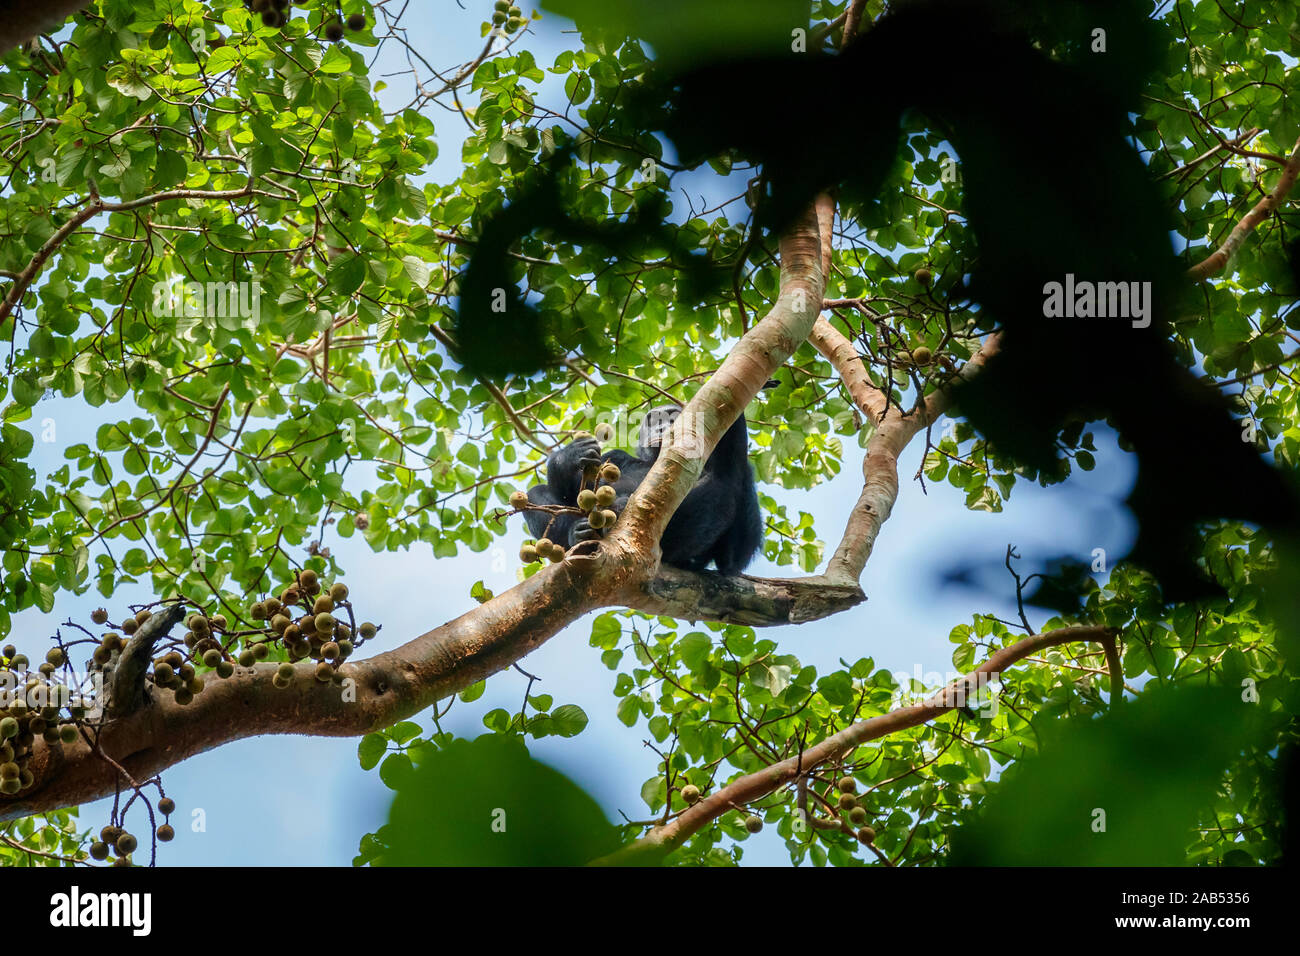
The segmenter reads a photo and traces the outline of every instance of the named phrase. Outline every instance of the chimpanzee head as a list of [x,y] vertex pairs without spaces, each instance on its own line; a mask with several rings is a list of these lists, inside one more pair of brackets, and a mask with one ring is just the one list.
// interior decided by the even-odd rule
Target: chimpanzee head
[[682,411],[682,406],[666,405],[652,408],[647,411],[639,427],[638,438],[638,457],[644,459],[655,459],[669,430]]

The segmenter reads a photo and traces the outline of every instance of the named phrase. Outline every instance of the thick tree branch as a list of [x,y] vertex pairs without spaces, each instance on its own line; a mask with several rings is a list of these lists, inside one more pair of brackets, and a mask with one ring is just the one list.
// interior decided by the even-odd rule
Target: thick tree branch
[[1030,636],[996,652],[974,671],[953,682],[923,702],[855,723],[792,757],[741,777],[716,791],[666,824],[654,828],[634,844],[596,862],[603,865],[649,864],[657,861],[722,814],[764,797],[819,766],[836,761],[857,746],[927,722],[974,699],[981,680],[996,681],[1011,665],[1046,648],[1076,641],[1102,641],[1115,636],[1115,629],[1095,626],[1073,626],[1043,634]]
[[781,274],[779,299],[768,314],[742,337],[717,370],[688,403],[653,466],[629,502],[605,546],[626,548],[648,562],[674,512],[694,485],[716,443],[772,375],[808,337],[820,309],[824,286],[819,229],[815,212],[810,208],[780,241]]
[[[851,514],[840,542],[828,563],[824,576],[828,581],[840,585],[858,582],[882,526],[888,518],[899,493],[898,460],[904,449],[916,434],[938,419],[951,404],[953,388],[979,373],[985,363],[1000,347],[1000,335],[995,333],[987,338],[979,351],[962,368],[954,380],[930,393],[920,407],[906,412],[892,407],[884,414],[868,442],[863,461],[863,488]],[[828,325],[832,334],[840,334]]]
[[1110,703],[1111,710],[1118,707],[1123,700],[1123,696],[1125,691],[1123,666],[1118,647],[1117,636],[1111,635],[1101,641],[1107,663],[1107,668],[1110,679],[1111,696]]
[[662,565],[654,577],[637,585],[635,590],[622,596],[623,605],[642,611],[692,621],[703,620],[720,621],[757,627],[804,623],[836,614],[862,603],[866,597],[857,583],[835,584],[821,576],[793,579],[756,578],[745,575],[729,577],[713,572],[694,573]]
[[41,33],[49,31],[59,26],[71,16],[88,5],[86,0],[41,0],[37,2],[13,0],[0,0],[0,53],[3,53]]
[[[880,420],[888,407],[885,394],[870,380],[864,363],[850,340],[819,315],[814,324],[808,340],[832,365],[840,376],[853,401],[873,424]],[[816,201],[823,274],[830,276],[833,251],[833,228],[835,209],[832,197],[820,193]],[[860,13],[860,4],[855,4],[849,14]],[[828,301],[823,301],[821,308],[829,308]]]
[[846,12],[841,47],[845,46],[857,36],[866,0],[853,0]]
[[271,683],[278,664],[265,663],[238,669],[230,679],[212,678],[188,706],[176,704],[173,693],[161,690],[141,700],[140,707],[122,716],[87,722],[88,735],[102,754],[83,740],[73,745],[47,744],[38,736],[27,767],[36,776],[34,785],[12,796],[0,796],[0,821],[111,796],[123,783],[117,765],[136,780],[144,780],[188,758],[231,741],[264,734],[297,734],[321,736],[358,736],[402,720],[516,662],[588,610],[601,605],[600,592],[622,585],[630,569],[608,554],[549,566],[509,591],[394,650],[340,668],[347,682],[343,688],[316,681],[311,660],[298,664],[292,686],[281,689]]
[[[820,581],[832,587],[856,587],[884,521],[888,518],[899,491],[897,459],[913,437],[941,415],[950,404],[953,387],[977,373],[998,347],[998,335],[990,336],[976,355],[963,368],[956,379],[933,391],[919,408],[906,413],[889,405],[886,394],[869,379],[866,367],[853,344],[824,318],[817,318],[808,340],[832,363],[857,407],[875,427],[863,460],[864,486],[840,541]],[[834,204],[830,197],[822,193],[816,201],[823,274],[829,274],[831,268]]]
[[873,425],[883,417],[887,408],[887,402],[884,394],[868,377],[865,365],[853,344],[823,317],[818,317],[809,340],[832,365],[840,376],[853,401]]
[[145,703],[145,679],[155,647],[185,615],[184,605],[172,604],[156,612],[141,625],[122,650],[112,674],[107,711],[110,717],[124,716],[139,709]]

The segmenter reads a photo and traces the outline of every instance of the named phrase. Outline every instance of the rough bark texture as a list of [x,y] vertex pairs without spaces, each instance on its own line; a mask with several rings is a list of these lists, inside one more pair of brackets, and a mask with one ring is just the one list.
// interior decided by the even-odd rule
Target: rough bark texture
[[20,2],[13,0],[0,0],[0,53],[3,53],[41,33],[55,30],[73,14],[87,6],[85,0],[27,0]]
[[754,626],[768,626],[804,623],[847,610],[867,599],[857,583],[836,584],[821,576],[798,579],[765,579],[746,576],[728,577],[710,572],[697,574],[663,566],[654,577],[640,584],[637,592],[628,595],[625,604],[638,610],[694,621],[709,620]]
[[347,684],[341,688],[315,680],[312,661],[301,662],[290,688],[276,688],[271,681],[278,665],[267,663],[239,669],[227,680],[212,678],[188,706],[176,704],[173,693],[147,686],[142,705],[130,713],[91,723],[88,738],[74,745],[36,743],[29,765],[37,782],[14,796],[0,797],[0,821],[98,799],[125,785],[113,763],[119,764],[137,782],[194,755],[232,741],[262,734],[301,734],[321,736],[358,736],[400,721],[514,663],[594,605],[592,579],[621,580],[625,571],[614,562],[591,560],[550,566],[502,595],[392,651],[340,667]]

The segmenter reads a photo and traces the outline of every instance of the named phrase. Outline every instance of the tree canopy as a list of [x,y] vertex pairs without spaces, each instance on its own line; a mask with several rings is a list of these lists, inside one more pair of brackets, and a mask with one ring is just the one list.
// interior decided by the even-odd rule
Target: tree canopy
[[[10,702],[6,711],[0,860],[23,865],[158,858],[157,774],[232,739],[268,733],[358,736],[360,762],[398,793],[389,825],[360,837],[357,864],[477,860],[502,790],[528,788],[555,813],[493,861],[735,864],[760,829],[776,830],[796,863],[903,866],[945,863],[1277,863],[1285,819],[1279,767],[1295,746],[1295,564],[1300,248],[1291,190],[1300,168],[1294,4],[1161,3],[1144,18],[1120,4],[1005,4],[999,22],[970,27],[951,3],[812,2],[475,4],[482,32],[448,69],[410,38],[416,4],[99,0],[6,53],[0,80],[0,336],[7,344],[0,394],[0,636],[18,612],[41,609],[50,625],[0,656],[9,691],[95,690],[84,699]],[[1020,483],[1053,484],[1138,461],[1133,559],[1096,568],[1093,555],[1065,555],[1035,583],[1007,550],[1016,599],[1051,608],[1040,627],[979,612],[951,629],[953,685],[904,687],[872,654],[820,673],[789,648],[801,622],[870,616],[859,580],[899,493],[961,494],[968,508],[998,513]],[[520,566],[515,588],[466,594],[464,615],[371,653],[388,595],[350,596],[331,539],[443,561],[493,547],[521,521],[510,495],[538,480],[549,450],[607,424],[616,447],[634,446],[637,417],[667,399],[687,406],[670,443],[604,542]],[[790,569],[786,578],[691,573],[659,564],[656,542],[722,433],[745,411],[770,561]],[[521,711],[487,710],[477,742],[420,724],[427,708],[474,707],[489,679],[592,610],[590,649],[611,672],[614,706],[598,715],[530,690]],[[603,826],[591,797],[526,755],[528,738],[575,737],[595,719],[645,728],[644,819]],[[1154,322],[1027,313],[1051,276],[1154,287]],[[80,400],[99,422],[93,442],[62,447],[60,468],[33,466],[48,397]],[[861,462],[862,493],[844,530],[816,527],[799,494]],[[107,835],[67,808],[122,792]],[[900,489],[899,456],[923,441],[923,471]],[[571,44],[548,63],[534,54],[542,34]],[[127,607],[115,594],[145,585],[155,600]],[[453,175],[434,163],[465,131]],[[929,22],[933,46],[901,44]],[[468,811],[420,813],[439,798]]]

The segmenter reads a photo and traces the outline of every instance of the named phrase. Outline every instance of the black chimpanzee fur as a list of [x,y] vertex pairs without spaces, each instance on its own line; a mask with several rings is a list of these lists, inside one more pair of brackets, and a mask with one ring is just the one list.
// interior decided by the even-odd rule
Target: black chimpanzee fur
[[[672,517],[660,542],[663,563],[690,571],[701,571],[711,562],[725,575],[737,575],[748,565],[762,544],[762,527],[754,479],[747,453],[747,424],[743,413],[723,436],[704,466],[702,475]],[[676,405],[651,408],[641,425],[636,456],[615,449],[602,454],[595,438],[579,438],[550,455],[547,463],[547,481],[528,490],[528,498],[535,504],[576,506],[584,469],[603,461],[615,464],[622,474],[614,484],[617,494],[612,510],[619,514],[658,456],[664,435],[682,410]],[[569,515],[552,516],[531,510],[525,516],[530,531],[536,538],[545,535],[566,546],[601,538],[602,531],[591,528],[586,518]]]

